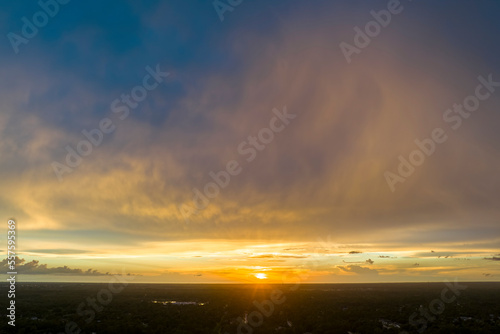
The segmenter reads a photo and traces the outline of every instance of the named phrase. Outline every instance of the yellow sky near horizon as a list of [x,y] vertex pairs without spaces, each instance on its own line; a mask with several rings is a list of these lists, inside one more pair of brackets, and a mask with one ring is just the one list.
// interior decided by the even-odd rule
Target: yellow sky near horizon
[[[194,240],[190,242],[167,242],[144,245],[143,249],[131,248],[112,249],[102,252],[97,252],[90,249],[80,254],[49,254],[50,250],[25,252],[20,256],[28,262],[32,259],[40,260],[39,264],[50,263],[49,268],[67,265],[71,268],[93,269],[101,273],[133,273],[135,282],[176,283],[257,283],[264,281],[271,283],[294,283],[297,279],[302,283],[395,282],[428,281],[438,281],[457,277],[470,281],[485,280],[498,281],[500,271],[494,260],[494,249],[451,251],[441,248],[412,250],[388,246],[383,250],[369,244],[347,245],[324,240],[308,243],[254,243],[246,241],[233,241]],[[109,276],[71,275],[61,273],[49,275],[53,281],[107,281]],[[32,271],[24,273],[19,275],[20,281],[43,281],[47,278]]]

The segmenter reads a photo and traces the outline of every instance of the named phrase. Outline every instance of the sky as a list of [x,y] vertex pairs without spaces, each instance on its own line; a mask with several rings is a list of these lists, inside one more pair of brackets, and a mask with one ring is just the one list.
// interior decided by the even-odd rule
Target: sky
[[[0,3],[2,39],[0,46],[0,210],[6,236],[8,219],[16,220],[17,271],[19,281],[106,282],[115,274],[128,274],[138,282],[165,283],[245,283],[272,282],[337,283],[438,281],[458,279],[464,281],[498,281],[500,277],[500,131],[500,43],[499,3],[495,1],[377,1],[195,1],[61,1]],[[2,257],[7,258],[7,238],[0,238]],[[7,260],[3,260],[1,273],[7,272]]]

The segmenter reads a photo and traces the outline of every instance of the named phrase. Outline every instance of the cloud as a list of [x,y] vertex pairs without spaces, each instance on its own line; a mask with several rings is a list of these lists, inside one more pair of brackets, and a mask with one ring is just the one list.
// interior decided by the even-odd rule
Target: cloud
[[[89,269],[85,271],[81,269],[76,268],[72,269],[67,266],[59,267],[48,267],[47,264],[39,264],[39,260],[33,260],[27,263],[26,260],[16,256],[16,271],[20,274],[52,275],[54,274],[73,275],[98,276],[113,275],[108,272],[106,273],[102,273],[96,270]],[[0,262],[0,269],[4,272],[10,271],[8,263],[8,259],[5,259]]]
[[412,265],[416,267],[419,266],[421,265],[418,263],[415,263]]
[[90,253],[90,251],[77,249],[35,249],[31,250],[26,250],[25,252],[31,253],[48,254],[57,254],[61,255],[72,254],[79,254]]
[[345,272],[356,273],[354,274],[363,275],[378,275],[378,271],[375,269],[371,269],[367,267],[363,267],[356,265],[350,265],[346,266],[337,266],[337,268]]
[[[338,244],[351,244],[341,251],[376,249],[366,243],[393,244],[395,249],[441,249],[446,242],[453,247],[498,251],[499,192],[492,185],[499,184],[498,130],[498,95],[481,105],[480,117],[471,117],[456,135],[442,119],[442,112],[472,92],[478,75],[496,71],[497,64],[478,59],[477,67],[468,68],[461,52],[454,52],[450,43],[436,43],[440,38],[416,38],[414,44],[399,40],[399,36],[421,34],[416,19],[402,22],[405,34],[387,32],[374,48],[347,65],[334,42],[352,35],[352,23],[343,24],[341,19],[352,11],[334,11],[327,0],[302,12],[296,0],[266,30],[250,29],[237,19],[233,30],[202,24],[191,28],[188,23],[207,21],[182,19],[183,35],[164,17],[178,12],[173,4],[153,10],[139,21],[130,10],[126,18],[134,15],[132,39],[120,46],[120,38],[109,44],[101,42],[121,33],[121,26],[103,24],[96,33],[74,27],[91,25],[82,18],[61,39],[53,38],[48,46],[40,35],[23,56],[26,62],[2,60],[0,68],[9,82],[0,92],[2,111],[0,115],[0,177],[4,191],[0,196],[0,208],[20,218],[31,240],[44,240],[40,250],[48,254],[62,254],[51,243],[66,243],[67,254],[83,254],[76,249],[111,250],[113,246],[161,240],[279,240],[307,242],[334,231]],[[415,148],[414,139],[424,140],[435,127],[444,127],[450,138],[403,184],[397,184],[397,197],[389,191],[382,173],[396,170],[400,153],[406,158]],[[66,144],[74,147],[83,138],[82,130],[95,128],[103,116],[111,117],[117,128],[60,184],[49,166],[52,161],[64,161]],[[109,108],[111,101],[142,81],[145,65],[154,66],[159,59],[166,59],[161,67],[176,74],[156,90],[123,122]],[[221,171],[232,158],[243,164],[243,170],[187,226],[177,207],[193,200],[193,188],[201,189],[212,180],[208,173]],[[272,108],[285,106],[298,117],[249,163],[238,153],[237,144],[269,125]],[[65,267],[47,268],[37,262],[27,266],[26,270],[70,272],[81,270]],[[169,48],[155,42],[159,35],[173,41]],[[278,261],[285,256],[264,255],[260,258]],[[428,253],[424,256],[446,256],[453,253]],[[460,49],[468,54],[469,46],[464,41]],[[205,19],[200,10],[192,13]],[[260,10],[252,15],[268,15]],[[316,19],[324,13],[328,20]],[[255,22],[247,11],[248,22]],[[483,247],[488,242],[496,248]]]
[[500,257],[494,257],[496,256],[489,258],[484,258],[485,260],[496,261],[500,261]]
[[308,255],[293,255],[275,254],[261,254],[259,255],[255,255],[248,257],[251,258],[306,258],[310,256]]
[[468,250],[466,251],[441,251],[435,252],[437,251],[425,252],[417,252],[413,255],[418,258],[444,258],[463,257],[468,255],[477,254],[483,254],[483,252],[481,251]]
[[343,263],[358,264],[365,264],[363,263],[373,264],[374,262],[373,260],[369,259],[365,261],[348,261],[342,260]]
[[[458,206],[464,201],[459,192],[448,191],[448,178],[464,179],[452,173],[445,173],[442,181],[434,182],[433,177],[450,169],[446,161],[431,175],[422,170],[404,184],[410,190],[395,197],[391,195],[382,176],[384,169],[390,168],[400,152],[410,151],[414,138],[423,136],[431,119],[440,125],[441,119],[433,119],[435,105],[442,105],[454,96],[444,74],[436,82],[433,68],[416,73],[404,63],[385,58],[373,58],[369,64],[360,61],[347,67],[343,59],[337,60],[338,49],[316,49],[332,36],[331,26],[323,26],[311,39],[310,28],[297,35],[283,27],[283,35],[278,40],[278,32],[260,35],[243,33],[240,41],[220,51],[243,64],[241,70],[231,74],[214,72],[195,85],[192,78],[180,75],[179,84],[183,91],[173,107],[156,91],[148,95],[145,113],[169,109],[169,117],[162,122],[151,124],[140,119],[137,113],[117,124],[117,130],[99,147],[60,185],[50,169],[50,161],[64,158],[64,145],[75,145],[82,137],[81,130],[96,125],[103,115],[114,117],[108,107],[112,100],[128,87],[117,86],[110,90],[92,89],[92,85],[76,77],[63,84],[44,76],[42,69],[34,74],[45,79],[43,87],[38,89],[28,79],[27,68],[17,89],[6,88],[4,96],[9,108],[16,112],[4,115],[7,126],[2,134],[2,157],[17,146],[18,153],[2,163],[2,177],[13,191],[2,199],[10,211],[22,211],[27,227],[40,229],[45,227],[69,230],[91,228],[135,234],[151,238],[217,238],[229,230],[232,237],[247,239],[264,234],[268,238],[279,236],[285,227],[293,239],[313,238],[332,228],[331,219],[350,223],[334,225],[340,239],[367,238],[372,232],[381,238],[395,238],[405,230],[389,234],[384,231],[393,227],[390,215],[414,217],[398,226],[421,225],[418,208],[445,212],[427,197],[427,186],[443,191],[448,202]],[[230,185],[186,227],[177,206],[191,200],[193,187],[201,189],[210,179],[208,172],[220,170],[230,159],[237,158],[242,164],[246,161],[237,153],[237,144],[269,124],[271,109],[285,104],[290,112],[299,115],[241,174],[231,180]],[[46,102],[38,114],[30,113],[30,101],[21,93],[26,90]],[[72,115],[82,115],[74,125],[56,123],[66,107]],[[11,166],[26,166],[21,187],[14,187],[17,170]],[[65,87],[75,87],[62,99],[49,99],[50,92],[58,92]],[[245,48],[249,39],[259,40],[260,48],[254,52]],[[408,109],[416,117],[409,125],[399,111]],[[450,151],[450,161],[464,161],[461,151]],[[437,92],[430,101],[418,97],[428,91]],[[100,113],[89,101],[98,101],[105,111]],[[465,77],[464,73],[450,70],[455,76]],[[417,233],[417,237],[405,236],[411,240],[425,238]],[[464,238],[466,232],[448,238]],[[422,115],[411,110],[430,110]],[[174,87],[164,84],[164,93]],[[365,202],[361,213],[355,209]],[[339,202],[334,208],[330,204],[332,200]],[[306,45],[299,55],[295,50]],[[365,222],[375,216],[372,225]],[[360,191],[368,184],[370,191]],[[52,116],[44,120],[43,112]],[[335,143],[330,149],[325,143]]]

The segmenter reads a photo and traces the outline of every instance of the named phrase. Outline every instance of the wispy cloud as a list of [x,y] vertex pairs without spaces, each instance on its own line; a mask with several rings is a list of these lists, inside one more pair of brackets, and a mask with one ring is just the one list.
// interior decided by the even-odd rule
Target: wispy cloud
[[298,255],[280,254],[262,254],[258,255],[253,255],[248,258],[297,258],[295,259],[304,258],[310,257],[307,255]]
[[25,250],[26,253],[47,254],[70,255],[79,254],[91,253],[87,250],[73,249],[32,249],[30,250]]

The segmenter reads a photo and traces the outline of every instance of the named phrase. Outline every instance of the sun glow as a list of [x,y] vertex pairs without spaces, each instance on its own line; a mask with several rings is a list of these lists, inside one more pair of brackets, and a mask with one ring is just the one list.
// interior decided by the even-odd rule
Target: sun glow
[[255,277],[259,279],[267,279],[267,275],[264,273],[258,273],[253,275],[255,276]]

